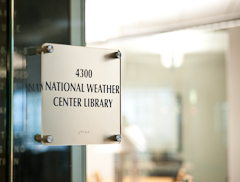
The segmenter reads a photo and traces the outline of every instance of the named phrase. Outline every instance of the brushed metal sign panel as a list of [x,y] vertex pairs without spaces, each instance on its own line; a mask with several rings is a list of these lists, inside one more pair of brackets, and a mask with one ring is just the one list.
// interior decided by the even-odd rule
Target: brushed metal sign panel
[[42,95],[42,131],[41,129],[42,144],[47,145],[82,145],[93,144],[120,143],[115,139],[121,136],[121,57],[116,57],[118,50],[91,48],[75,46],[46,43],[42,47],[44,51],[41,54],[41,73]]

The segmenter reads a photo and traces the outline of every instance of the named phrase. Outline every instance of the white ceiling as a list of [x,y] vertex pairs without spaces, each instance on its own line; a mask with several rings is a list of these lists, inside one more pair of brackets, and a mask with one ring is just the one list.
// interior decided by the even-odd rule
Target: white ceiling
[[105,41],[111,39],[136,35],[141,35],[164,32],[195,26],[237,19],[240,19],[240,0],[163,0],[86,0],[86,42],[92,42]]

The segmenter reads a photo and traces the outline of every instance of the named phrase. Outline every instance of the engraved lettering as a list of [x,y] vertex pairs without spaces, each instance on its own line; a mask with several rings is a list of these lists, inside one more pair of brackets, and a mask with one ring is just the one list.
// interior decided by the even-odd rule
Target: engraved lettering
[[14,152],[19,153],[24,153],[25,151],[25,146],[21,145],[23,146],[14,146]]
[[111,108],[112,106],[113,99],[102,99],[94,98],[96,99],[90,98],[84,98],[84,107],[102,107],[109,108],[107,107]]
[[4,158],[0,158],[0,166],[5,166],[6,164],[6,159]]
[[53,104],[56,106],[58,106],[56,103],[56,99],[59,97],[55,97],[53,100]]
[[4,46],[1,46],[0,53],[5,54],[6,52],[6,50]]
[[19,158],[14,158],[13,163],[14,161],[14,165],[19,165]]
[[0,16],[3,17],[7,17],[7,10],[1,10],[0,8]]
[[16,32],[19,33],[20,33],[20,29],[21,25],[17,24],[19,25],[16,25]]
[[54,106],[68,106],[79,107],[83,106],[81,104],[81,98],[73,98],[67,97],[69,98],[61,97],[54,97],[53,102]]
[[2,31],[6,31],[6,24],[2,24],[2,25],[1,28],[2,26]]
[[5,138],[5,131],[0,131],[0,138],[3,139]]

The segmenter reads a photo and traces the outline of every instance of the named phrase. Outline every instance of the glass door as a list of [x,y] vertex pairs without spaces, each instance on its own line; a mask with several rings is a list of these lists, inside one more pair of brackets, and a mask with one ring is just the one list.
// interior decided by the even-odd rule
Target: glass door
[[7,101],[8,92],[7,79],[7,28],[7,18],[8,20],[7,11],[7,5],[6,1],[0,1],[0,176],[1,180],[5,181],[7,178],[7,126]]
[[[89,181],[93,182],[100,178],[102,182],[128,182],[132,181],[147,182],[175,182],[179,181],[198,182],[225,182],[227,178],[227,110],[226,83],[226,58],[228,34],[225,30],[211,31],[190,29],[180,31],[158,34],[124,38],[97,43],[87,42],[87,46],[106,47],[118,47],[122,53],[122,141],[120,146],[87,146],[88,152],[87,156]],[[100,166],[104,161],[105,167]]]
[[[1,97],[0,116],[0,168],[1,180],[6,181],[29,182],[36,181],[34,182],[71,181],[86,181],[86,177],[85,173],[86,169],[86,150],[85,146],[78,146],[74,147],[68,146],[59,146],[55,147],[49,146],[45,146],[35,141],[34,136],[41,133],[41,89],[39,86],[41,82],[41,57],[35,50],[44,43],[49,42],[63,44],[85,45],[85,23],[84,19],[85,13],[85,1],[81,0],[45,1],[38,1],[34,2],[29,0],[25,1],[13,0],[9,2],[1,1],[0,15],[1,19],[1,33],[0,73],[1,77],[0,86]],[[10,60],[12,64],[13,74],[6,76],[7,54],[14,56]],[[13,95],[7,99],[7,93],[11,96],[11,90],[7,92],[7,79],[12,77]],[[7,110],[7,103],[12,103],[12,110]],[[8,134],[10,137],[8,146],[6,141]],[[12,115],[12,120],[7,118],[7,114]],[[14,27],[12,34],[10,29],[8,30],[11,26]],[[8,43],[11,49],[7,49]],[[7,148],[13,150],[8,152]],[[8,156],[11,160],[7,160]]]

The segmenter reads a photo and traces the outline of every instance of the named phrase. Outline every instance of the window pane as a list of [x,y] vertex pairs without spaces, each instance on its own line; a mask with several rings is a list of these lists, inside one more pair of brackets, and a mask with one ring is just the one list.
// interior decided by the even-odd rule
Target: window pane
[[[89,180],[93,181],[99,178],[103,181],[121,181],[125,182],[132,181],[180,181],[185,178],[190,180],[212,182],[225,182],[227,178],[227,153],[226,142],[227,110],[225,61],[227,42],[228,37],[226,31],[199,31],[192,29],[167,33],[113,40],[102,43],[89,43],[88,46],[118,48],[122,53],[122,143],[118,146],[88,146],[88,172]],[[95,163],[105,164],[103,168]]]

